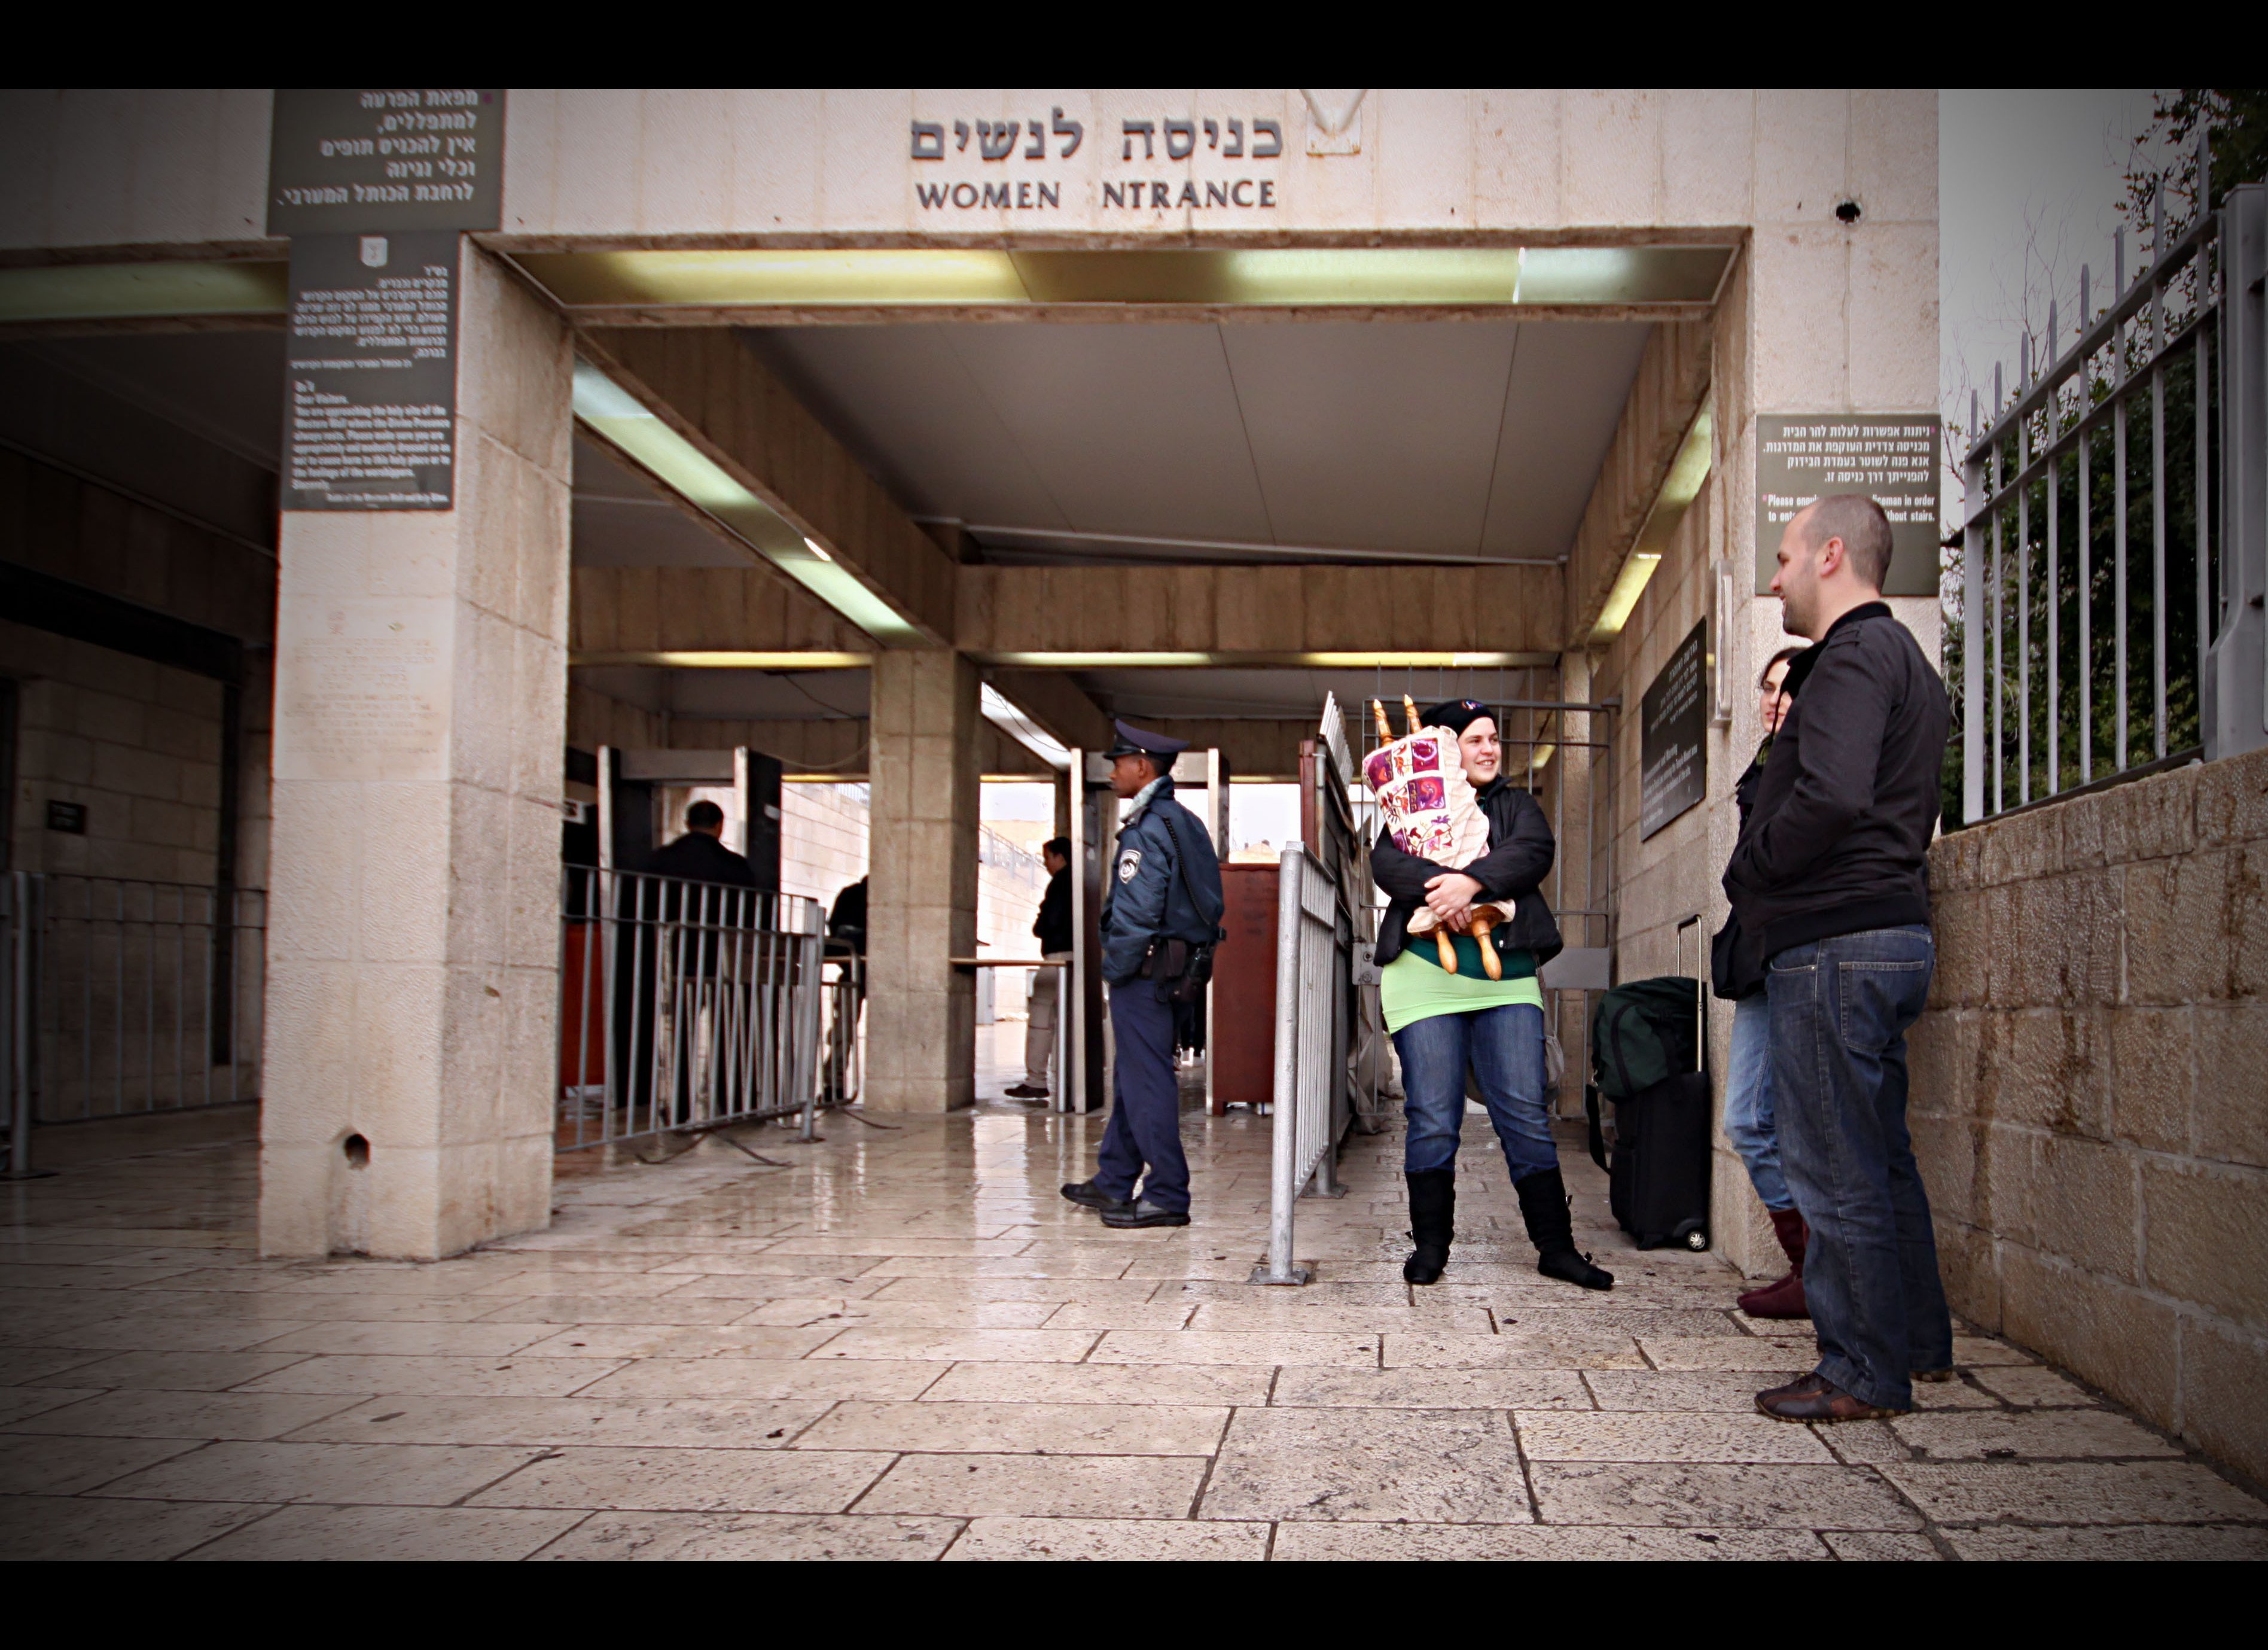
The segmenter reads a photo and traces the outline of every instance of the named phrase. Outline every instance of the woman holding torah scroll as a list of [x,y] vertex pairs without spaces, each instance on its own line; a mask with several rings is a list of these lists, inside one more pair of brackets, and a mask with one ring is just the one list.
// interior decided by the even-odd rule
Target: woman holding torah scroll
[[[1372,851],[1372,874],[1389,901],[1377,947],[1383,1014],[1400,1058],[1405,1096],[1405,1171],[1415,1249],[1403,1266],[1406,1280],[1425,1285],[1440,1279],[1454,1236],[1454,1165],[1465,1104],[1465,1074],[1470,1066],[1502,1149],[1543,1274],[1594,1289],[1611,1288],[1613,1278],[1574,1248],[1570,1212],[1546,1112],[1543,1007],[1535,970],[1563,948],[1557,925],[1537,888],[1555,860],[1556,840],[1535,799],[1504,777],[1497,726],[1486,707],[1470,699],[1436,704],[1418,717],[1425,731],[1454,742],[1457,762],[1488,825],[1487,850],[1459,869],[1410,851],[1384,830]],[[1410,940],[1411,921],[1422,909],[1450,943],[1455,968],[1447,968],[1436,942]],[[1492,947],[1495,969],[1484,966],[1483,944]],[[1476,939],[1476,911],[1485,912]]]

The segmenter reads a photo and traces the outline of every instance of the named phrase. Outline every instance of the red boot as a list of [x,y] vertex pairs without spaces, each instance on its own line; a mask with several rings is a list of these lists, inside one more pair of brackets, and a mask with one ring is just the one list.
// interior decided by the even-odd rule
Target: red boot
[[1791,1263],[1791,1271],[1779,1280],[1737,1296],[1739,1308],[1754,1317],[1774,1319],[1808,1318],[1801,1275],[1809,1237],[1807,1225],[1797,1210],[1769,1212],[1777,1239]]

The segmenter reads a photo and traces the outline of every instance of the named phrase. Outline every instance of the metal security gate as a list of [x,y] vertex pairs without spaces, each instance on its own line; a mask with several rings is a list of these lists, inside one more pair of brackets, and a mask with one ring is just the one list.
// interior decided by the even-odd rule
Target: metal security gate
[[33,1128],[237,1104],[259,1099],[266,896],[261,891],[65,873],[13,872],[0,879],[0,1082],[5,1086],[11,1174],[30,1173]]
[[820,1097],[825,998],[847,998],[854,1028],[858,990],[825,982],[819,904],[805,897],[648,874],[570,866],[563,870],[558,1149],[571,1150],[659,1134],[799,1116],[804,1138],[813,1135]]
[[[2229,189],[2224,204],[2169,233],[2161,180],[2149,263],[2128,280],[2123,234],[2114,245],[2110,288],[2099,313],[2091,269],[2081,269],[2080,319],[2067,343],[2051,303],[2044,339],[2023,338],[2013,400],[1996,366],[1992,417],[1982,424],[1972,397],[1962,543],[1961,794],[1964,823],[2191,761],[2234,755],[2268,743],[2268,660],[2261,604],[2268,574],[2268,330],[2262,321],[2268,239],[2261,184]],[[2198,202],[2211,199],[2204,144],[2197,161]]]
[[1299,1197],[1311,1187],[1314,1195],[1339,1196],[1332,1168],[1344,1116],[1349,1020],[1346,1010],[1352,932],[1337,884],[1321,860],[1302,843],[1284,849],[1279,874],[1270,1223],[1268,1260],[1251,1275],[1253,1283],[1301,1285],[1310,1280],[1311,1271],[1293,1260],[1294,1207]]

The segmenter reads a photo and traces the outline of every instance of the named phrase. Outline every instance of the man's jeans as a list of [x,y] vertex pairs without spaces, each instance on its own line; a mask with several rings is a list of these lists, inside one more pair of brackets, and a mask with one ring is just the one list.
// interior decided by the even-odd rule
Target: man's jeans
[[1925,1006],[1934,960],[1928,929],[1911,926],[1857,932],[1791,947],[1771,957],[1768,970],[1773,1089],[1787,1178],[1811,1233],[1804,1283],[1826,1381],[1873,1405],[1902,1411],[1912,1407],[1910,1372],[1948,1367],[1952,1360],[1951,1323],[1939,1275],[1929,1206],[1905,1123],[1909,1077],[1904,1035]]
[[1724,1122],[1725,1131],[1747,1169],[1755,1191],[1768,1210],[1781,1212],[1795,1206],[1782,1168],[1771,1085],[1771,1016],[1767,992],[1760,989],[1736,1001],[1733,1020]]
[[1418,1173],[1454,1168],[1466,1104],[1465,1074],[1469,1063],[1514,1182],[1558,1164],[1546,1111],[1543,1014],[1530,1005],[1512,1005],[1430,1017],[1408,1025],[1392,1035],[1401,1063],[1406,1115],[1405,1172]]

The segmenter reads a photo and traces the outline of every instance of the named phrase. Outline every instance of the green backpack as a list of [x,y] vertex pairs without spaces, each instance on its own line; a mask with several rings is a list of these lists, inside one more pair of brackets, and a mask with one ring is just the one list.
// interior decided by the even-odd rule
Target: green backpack
[[1700,1064],[1697,1021],[1700,984],[1692,977],[1672,976],[1645,979],[1618,985],[1602,995],[1590,1029],[1595,1087],[1608,1098],[1624,1101],[1670,1077],[1695,1071]]

